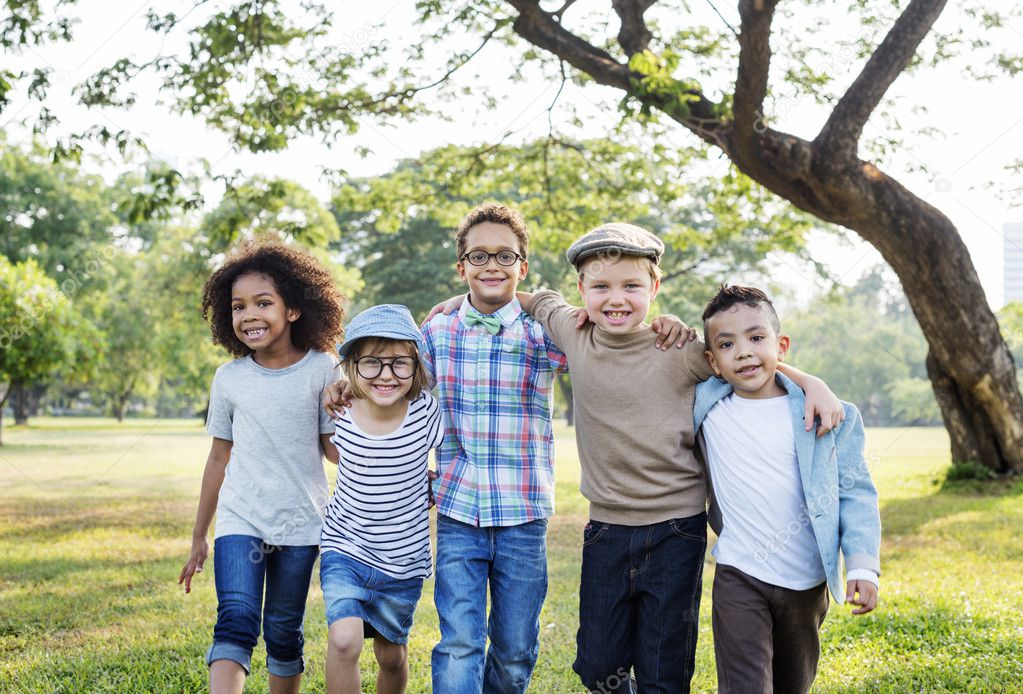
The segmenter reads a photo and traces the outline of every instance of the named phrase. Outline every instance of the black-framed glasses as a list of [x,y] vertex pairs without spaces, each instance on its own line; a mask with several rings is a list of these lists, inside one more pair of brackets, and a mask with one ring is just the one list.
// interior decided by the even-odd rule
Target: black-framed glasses
[[484,266],[488,264],[491,258],[495,258],[499,266],[511,266],[520,259],[524,260],[524,257],[515,252],[506,250],[495,253],[490,253],[480,250],[475,250],[464,254],[461,260],[468,260],[469,263],[475,266]]
[[412,357],[404,356],[386,359],[370,356],[355,359],[357,372],[363,378],[369,380],[376,378],[382,373],[385,367],[389,368],[394,376],[400,380],[406,380],[412,378],[418,367],[418,361]]

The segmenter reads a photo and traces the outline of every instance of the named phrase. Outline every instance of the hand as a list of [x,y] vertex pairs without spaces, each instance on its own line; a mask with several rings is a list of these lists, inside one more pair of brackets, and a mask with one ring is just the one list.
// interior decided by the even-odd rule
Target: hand
[[576,308],[576,329],[582,329],[589,321],[589,317],[587,311],[583,308]]
[[877,604],[878,596],[878,591],[877,586],[870,582],[865,580],[855,580],[847,582],[846,602],[860,607],[851,611],[853,615],[860,615],[868,613],[874,610]]
[[435,507],[436,503],[433,491],[432,482],[438,478],[437,472],[427,469],[428,483],[428,508],[432,508]]
[[343,379],[341,379],[330,385],[324,390],[322,404],[323,409],[330,415],[332,419],[339,419],[352,404],[354,395],[350,383]]
[[428,322],[435,316],[439,314],[448,315],[459,310],[466,297],[465,295],[459,295],[438,304],[433,307],[428,314],[424,322]]
[[201,573],[209,550],[208,543],[205,537],[200,539],[193,539],[191,555],[188,561],[184,566],[179,576],[178,585],[184,584],[185,593],[190,593],[191,581],[194,574]]
[[655,348],[667,351],[674,342],[677,349],[683,348],[689,342],[697,338],[697,333],[695,329],[688,326],[678,318],[669,314],[656,317],[651,323],[651,328],[659,336],[655,342]]
[[810,431],[817,416],[820,420],[816,433],[819,438],[842,423],[845,418],[845,412],[841,402],[822,380],[814,378],[805,389],[805,408],[804,417],[805,431]]

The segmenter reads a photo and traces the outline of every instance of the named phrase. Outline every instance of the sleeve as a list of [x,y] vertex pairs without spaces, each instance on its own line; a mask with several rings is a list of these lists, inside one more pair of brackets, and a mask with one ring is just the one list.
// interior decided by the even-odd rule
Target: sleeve
[[845,403],[846,419],[835,432],[835,439],[839,486],[839,540],[847,571],[865,569],[880,575],[880,551],[881,529],[878,505],[878,495],[863,454],[865,434],[861,416],[856,407]]
[[338,362],[331,357],[331,355],[325,353],[330,360],[330,364],[324,368],[325,373],[317,405],[319,418],[319,434],[333,434],[335,431],[335,425],[331,417],[323,408],[322,403],[324,390],[340,378],[340,366]]
[[522,308],[528,313],[542,326],[545,332],[545,343],[549,343],[559,352],[563,352],[565,345],[569,344],[571,336],[577,331],[575,308],[569,305],[559,293],[547,289],[534,294],[532,299]]
[[430,439],[429,448],[433,449],[438,447],[442,444],[444,436],[445,426],[444,418],[439,405],[438,401],[431,396],[430,429]]
[[420,330],[424,341],[424,348],[421,352],[420,357],[420,361],[427,377],[427,387],[432,390],[436,385],[437,381],[435,367],[435,344],[434,335],[436,316],[434,319],[422,325]]
[[687,370],[688,370],[697,384],[708,380],[715,375],[706,357],[705,353],[707,349],[706,344],[700,337],[687,343],[682,351],[685,357]]
[[209,402],[207,414],[206,430],[213,437],[233,442],[233,406],[226,397],[224,392],[224,384],[223,367],[217,370],[211,385]]
[[569,371],[568,359],[564,352],[558,347],[547,333],[542,326],[538,326],[539,330],[541,331],[545,348],[547,360],[551,370],[555,373],[561,372],[566,373]]

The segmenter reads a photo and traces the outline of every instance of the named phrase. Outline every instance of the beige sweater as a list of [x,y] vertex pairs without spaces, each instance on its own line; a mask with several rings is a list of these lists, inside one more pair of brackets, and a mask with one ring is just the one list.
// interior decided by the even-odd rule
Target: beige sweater
[[637,331],[623,335],[613,334],[589,324],[584,329],[576,329],[575,311],[557,292],[541,291],[523,308],[539,321],[557,345],[567,354],[573,389],[576,418],[576,434],[581,466],[581,493],[589,500],[591,520],[631,526],[646,525],[694,515],[706,509],[706,486],[704,469],[694,456],[695,441],[693,411],[696,384],[713,374],[704,357],[704,343],[700,340],[691,341],[682,349],[659,350],[654,347],[655,336],[646,323]]

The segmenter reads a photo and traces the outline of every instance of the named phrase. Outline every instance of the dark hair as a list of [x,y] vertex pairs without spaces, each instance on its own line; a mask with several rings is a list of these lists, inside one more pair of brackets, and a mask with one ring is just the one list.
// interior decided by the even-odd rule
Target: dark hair
[[330,272],[308,252],[288,246],[276,239],[245,242],[238,247],[207,280],[203,288],[202,315],[209,322],[213,341],[235,356],[245,356],[253,352],[235,334],[232,320],[231,301],[233,285],[238,278],[247,274],[258,274],[267,277],[280,295],[286,307],[299,310],[302,315],[291,324],[291,341],[297,349],[330,352],[342,337],[345,312],[342,306],[343,298]]
[[359,386],[357,367],[355,360],[380,348],[393,344],[403,351],[406,355],[415,359],[417,363],[417,368],[411,380],[411,386],[405,397],[410,401],[417,400],[428,385],[427,377],[420,359],[416,342],[411,340],[397,340],[389,338],[376,336],[369,336],[356,340],[351,347],[348,358],[342,363],[346,379],[350,383],[354,396],[360,399],[368,398],[366,394]]
[[460,261],[466,251],[467,237],[469,230],[476,225],[487,222],[504,225],[510,228],[518,240],[519,246],[519,252],[524,258],[528,256],[528,233],[524,219],[521,213],[505,205],[494,202],[480,204],[461,220],[456,235],[457,254]]
[[702,316],[705,328],[704,335],[705,342],[709,343],[708,336],[706,332],[706,323],[713,316],[740,304],[753,308],[764,307],[774,331],[779,334],[781,330],[778,315],[769,297],[761,290],[756,288],[737,285],[730,285],[721,284],[716,294],[708,303]]

